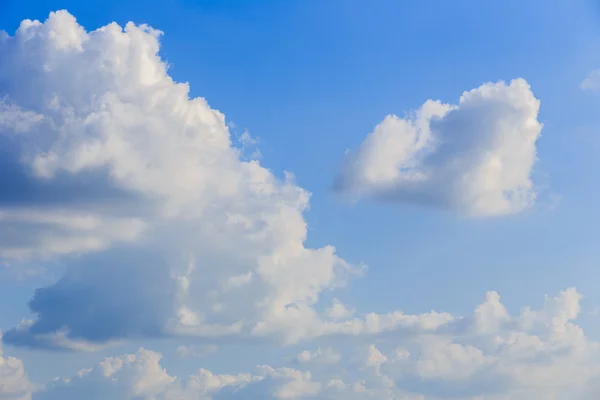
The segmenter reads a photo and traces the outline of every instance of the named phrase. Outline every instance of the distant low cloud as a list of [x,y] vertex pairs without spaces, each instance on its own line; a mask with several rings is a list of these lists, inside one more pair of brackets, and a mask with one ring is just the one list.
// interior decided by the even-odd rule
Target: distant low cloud
[[0,358],[0,383],[11,389],[2,399],[15,399],[10,395],[16,393],[24,399],[47,400],[113,399],[180,400],[287,399],[344,400],[474,400],[545,400],[549,399],[596,400],[600,373],[600,344],[587,337],[575,321],[581,313],[580,306],[581,295],[574,289],[568,289],[548,298],[540,309],[524,307],[519,315],[511,315],[502,303],[498,292],[489,292],[471,314],[464,317],[454,316],[453,321],[438,331],[412,336],[385,335],[372,342],[361,338],[349,346],[308,349],[298,354],[293,367],[258,365],[250,372],[215,373],[203,368],[188,376],[174,377],[161,364],[161,354],[142,348],[134,353],[108,358],[89,369],[82,370],[73,377],[57,379],[43,386],[35,387],[27,381],[23,362],[13,358]]
[[531,175],[537,156],[536,144],[543,126],[537,119],[540,103],[525,80],[517,79],[507,84],[503,82],[485,84],[462,95],[457,105],[444,104],[438,101],[429,100],[415,112],[404,117],[389,114],[361,144],[357,150],[347,153],[334,186],[336,190],[354,199],[366,197],[384,201],[416,203],[450,210],[472,216],[495,216],[518,213],[532,206],[537,198]]

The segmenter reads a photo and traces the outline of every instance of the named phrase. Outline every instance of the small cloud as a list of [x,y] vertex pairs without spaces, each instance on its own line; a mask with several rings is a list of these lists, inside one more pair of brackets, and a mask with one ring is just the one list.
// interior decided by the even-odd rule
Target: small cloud
[[181,358],[200,358],[205,357],[218,351],[218,346],[214,345],[190,346],[184,346],[182,345],[177,347],[176,354]]
[[255,145],[258,143],[259,139],[251,136],[249,132],[247,130],[242,133],[242,134],[239,139],[240,143],[244,146]]
[[323,349],[320,347],[313,352],[307,350],[303,351],[296,356],[296,361],[301,364],[313,364],[330,365],[337,364],[341,359],[341,355],[332,348],[330,347]]
[[598,69],[593,71],[581,82],[580,87],[585,90],[589,90],[595,92],[600,90],[600,69]]

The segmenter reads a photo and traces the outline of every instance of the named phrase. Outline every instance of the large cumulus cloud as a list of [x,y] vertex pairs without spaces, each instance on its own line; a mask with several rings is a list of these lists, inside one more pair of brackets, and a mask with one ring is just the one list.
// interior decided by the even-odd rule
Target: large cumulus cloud
[[[322,290],[340,284],[353,267],[337,256],[332,246],[315,249],[305,248],[306,226],[302,213],[308,205],[309,194],[294,184],[291,177],[280,180],[256,161],[242,161],[239,150],[233,145],[223,114],[209,107],[203,98],[189,98],[189,85],[172,81],[158,53],[160,32],[145,26],[111,24],[89,33],[66,11],[53,12],[45,22],[24,20],[14,36],[3,35],[0,41],[1,138],[12,148],[3,159],[15,172],[12,197],[22,201],[2,200],[2,235],[12,239],[3,243],[0,258],[14,263],[24,259],[63,256],[67,261],[67,272],[55,285],[39,289],[30,303],[35,318],[6,333],[5,340],[15,344],[52,345],[59,338],[102,343],[127,337],[173,334],[212,336],[256,331],[257,335],[281,331],[282,322],[316,318],[312,307]],[[98,195],[88,194],[93,186]]]
[[444,104],[438,101],[429,100],[415,112],[403,118],[389,114],[361,144],[357,150],[347,153],[340,173],[335,183],[336,190],[355,198],[368,197],[393,202],[410,202],[438,207],[473,216],[493,216],[518,213],[533,205],[536,197],[535,187],[530,177],[536,160],[536,143],[543,125],[537,120],[540,103],[525,80],[517,79],[507,84],[503,82],[485,84],[462,95],[457,105]]

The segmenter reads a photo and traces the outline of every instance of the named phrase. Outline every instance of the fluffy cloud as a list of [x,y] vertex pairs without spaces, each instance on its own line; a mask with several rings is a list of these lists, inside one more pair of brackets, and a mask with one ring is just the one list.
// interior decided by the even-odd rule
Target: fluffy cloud
[[[3,352],[2,345],[0,341],[0,400],[31,400],[31,393],[37,388],[29,381],[22,361],[13,357],[4,357]],[[2,336],[0,331],[0,340]]]
[[370,197],[387,201],[411,202],[439,207],[474,216],[491,216],[518,213],[533,205],[536,195],[530,176],[536,160],[536,142],[540,135],[542,126],[537,119],[540,102],[534,96],[525,80],[517,79],[509,83],[487,83],[462,95],[457,106],[429,100],[414,113],[403,118],[389,114],[367,137],[356,151],[347,153],[340,173],[335,183],[336,190],[355,198]]
[[124,400],[129,399],[150,399],[173,400],[196,399],[200,400],[245,398],[261,393],[259,398],[288,399],[317,394],[321,391],[320,383],[312,381],[310,372],[304,372],[289,368],[274,368],[267,366],[258,366],[255,373],[229,374],[215,374],[205,369],[200,369],[195,373],[183,379],[171,376],[167,372],[160,364],[161,354],[141,348],[137,353],[108,358],[93,368],[80,371],[75,377],[56,380],[43,389],[33,393],[33,400],[66,400],[83,398]]
[[457,317],[443,329],[436,332],[410,337],[387,335],[380,337],[375,344],[362,344],[304,351],[297,356],[295,367],[258,365],[252,372],[217,374],[202,368],[189,376],[179,377],[170,375],[161,364],[161,354],[141,348],[137,353],[108,358],[92,368],[81,371],[73,377],[58,379],[37,390],[26,380],[21,362],[12,359],[11,373],[2,373],[0,382],[21,382],[19,395],[32,395],[33,400],[116,399],[180,400],[195,399],[218,400],[241,399],[316,399],[439,400],[443,399],[462,400],[537,400],[558,399],[591,400],[596,398],[600,376],[600,348],[598,343],[589,339],[575,322],[580,312],[580,294],[574,289],[568,289],[551,298],[538,310],[524,307],[519,315],[510,315],[495,292],[488,293],[483,303],[466,317]]
[[160,365],[161,355],[141,348],[136,354],[129,354],[118,357],[108,358],[93,368],[80,371],[75,377],[64,379],[58,379],[42,391],[34,394],[33,399],[67,399],[71,398],[108,399],[152,398],[165,392],[175,380]]
[[197,399],[201,400],[220,399],[252,398],[291,399],[314,395],[321,392],[321,384],[311,380],[311,373],[288,368],[274,368],[267,366],[258,366],[255,373],[246,373],[230,375],[224,374],[215,374],[203,368],[184,379],[170,376],[160,365],[161,354],[141,348],[136,354],[129,354],[117,357],[108,358],[92,369],[82,371],[74,378],[56,380],[44,390],[34,393],[33,400],[66,400],[79,398],[124,400],[129,399],[151,399],[172,400]]

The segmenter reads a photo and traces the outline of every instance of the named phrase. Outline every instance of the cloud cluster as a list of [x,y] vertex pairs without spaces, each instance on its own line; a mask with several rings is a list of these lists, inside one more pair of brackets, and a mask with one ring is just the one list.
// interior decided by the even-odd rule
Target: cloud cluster
[[[598,346],[573,322],[580,313],[580,294],[571,288],[548,300],[540,310],[524,308],[520,315],[510,315],[494,291],[467,318],[438,311],[411,315],[397,311],[361,314],[336,299],[324,304],[322,294],[340,287],[363,270],[338,256],[333,246],[306,247],[307,226],[304,216],[311,194],[296,185],[290,173],[280,178],[253,159],[243,157],[243,148],[254,141],[246,134],[235,144],[223,114],[211,108],[204,98],[189,98],[189,85],[173,81],[159,53],[159,30],[130,23],[123,28],[113,23],[88,33],[67,11],[58,11],[43,22],[24,20],[14,36],[0,33],[0,185],[0,261],[19,267],[38,260],[60,259],[66,271],[56,283],[37,289],[30,303],[32,316],[4,334],[3,341],[12,345],[90,350],[121,340],[158,337],[201,338],[199,346],[179,346],[179,357],[198,357],[217,352],[226,341],[289,344],[319,338],[318,347],[299,352],[290,366],[257,366],[254,371],[219,374],[203,369],[185,377],[172,376],[161,364],[161,354],[148,350],[109,358],[75,376],[56,380],[39,389],[28,381],[22,361],[0,355],[0,399],[66,400],[77,399],[219,400],[236,399],[347,399],[412,400],[593,399],[598,390],[600,357]],[[463,95],[456,106],[429,101],[409,117],[387,116],[356,151],[348,154],[335,187],[353,196],[424,203],[480,217],[521,212],[535,202],[535,191],[530,175],[536,159],[536,143],[542,128],[538,118],[539,102],[523,79],[484,85]]]
[[516,79],[509,83],[487,83],[462,95],[457,105],[444,104],[438,101],[429,100],[415,112],[403,118],[389,114],[361,144],[357,150],[347,153],[334,186],[337,190],[354,198],[369,197],[385,201],[410,202],[443,208],[474,216],[494,216],[518,213],[533,205],[536,197],[531,175],[536,159],[536,143],[543,125],[537,120],[540,103],[524,79]]
[[267,366],[257,366],[255,373],[227,374],[215,374],[205,369],[200,369],[195,373],[183,379],[171,376],[167,372],[160,364],[161,354],[141,348],[137,353],[108,358],[91,369],[84,370],[72,378],[58,379],[44,389],[33,394],[33,400],[64,400],[84,398],[103,400],[108,399],[122,400],[129,399],[150,399],[173,400],[195,399],[199,400],[247,398],[296,398],[319,393],[321,388],[320,383],[311,381],[311,373],[287,368],[274,368]]
[[14,359],[8,359],[13,368],[2,370],[0,383],[9,382],[19,395],[32,396],[33,400],[115,399],[180,400],[195,399],[218,400],[241,399],[293,399],[462,400],[537,400],[558,399],[591,400],[596,398],[600,376],[600,344],[589,339],[574,321],[579,316],[581,295],[574,289],[568,289],[545,301],[540,309],[523,308],[519,315],[510,315],[495,292],[488,293],[484,301],[468,317],[454,317],[454,322],[437,332],[409,337],[390,335],[379,337],[375,343],[321,348],[298,353],[294,367],[258,365],[252,372],[217,374],[202,368],[187,377],[172,377],[161,365],[161,354],[141,348],[137,353],[108,358],[92,368],[81,371],[73,377],[58,379],[36,390],[24,377],[22,362]]

